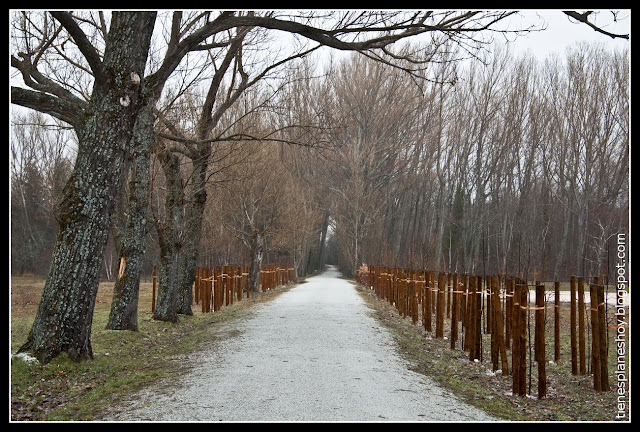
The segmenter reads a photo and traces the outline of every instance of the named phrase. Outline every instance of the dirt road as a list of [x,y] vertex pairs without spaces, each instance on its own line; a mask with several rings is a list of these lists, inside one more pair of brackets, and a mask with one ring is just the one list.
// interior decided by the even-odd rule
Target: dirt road
[[234,336],[191,357],[197,368],[175,382],[164,382],[135,396],[135,400],[124,402],[120,413],[107,420],[210,421],[483,421],[495,420],[478,409],[467,405],[426,377],[407,370],[407,364],[396,354],[391,336],[373,317],[351,283],[340,278],[337,270],[330,268],[321,275],[311,278],[258,309],[248,319],[235,322],[224,329]]

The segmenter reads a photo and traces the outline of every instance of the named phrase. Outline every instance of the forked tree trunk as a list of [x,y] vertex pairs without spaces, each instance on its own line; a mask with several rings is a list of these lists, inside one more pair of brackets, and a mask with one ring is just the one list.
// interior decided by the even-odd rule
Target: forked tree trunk
[[204,210],[207,198],[206,185],[206,176],[210,154],[210,147],[203,147],[193,159],[192,191],[187,209],[184,240],[181,252],[178,286],[177,303],[177,313],[187,315],[192,315],[191,304],[192,287],[195,280],[195,270],[202,231],[202,226],[204,215]]
[[90,336],[100,269],[102,264],[115,201],[119,187],[122,167],[138,111],[141,106],[139,81],[134,87],[130,79],[133,73],[143,75],[156,13],[114,12],[106,43],[100,78],[96,80],[89,105],[82,114],[82,123],[77,126],[78,150],[73,172],[65,187],[58,217],[59,229],[46,282],[36,316],[30,332],[20,351],[30,353],[44,365],[65,351],[73,361],[93,358]]
[[160,264],[158,284],[158,294],[153,318],[162,321],[177,322],[177,312],[179,265],[183,238],[181,218],[183,190],[180,169],[180,158],[168,150],[163,149],[158,152],[158,156],[165,175],[166,181],[165,213],[163,222],[157,222],[156,226],[160,245]]
[[131,168],[129,187],[129,202],[127,213],[126,224],[119,253],[119,273],[115,282],[110,314],[106,328],[112,330],[125,330],[138,331],[138,325],[137,316],[140,274],[145,246],[145,238],[147,233],[148,201],[150,189],[150,154],[152,142],[155,138],[153,131],[154,119],[153,104],[149,103],[139,114],[135,128],[132,143],[132,156],[133,164]]
[[260,288],[259,279],[262,261],[264,256],[264,235],[259,232],[255,232],[252,239],[253,240],[251,252],[251,262],[249,274],[249,288],[251,292],[259,292]]

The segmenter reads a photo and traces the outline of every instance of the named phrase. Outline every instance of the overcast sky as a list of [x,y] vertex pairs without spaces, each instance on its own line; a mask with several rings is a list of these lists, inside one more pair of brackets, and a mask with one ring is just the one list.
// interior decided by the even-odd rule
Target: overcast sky
[[[542,59],[555,50],[561,55],[567,47],[581,41],[591,41],[600,42],[612,48],[620,48],[630,45],[630,41],[618,38],[614,39],[606,35],[595,31],[584,23],[579,23],[565,15],[561,10],[525,10],[521,12],[522,18],[521,23],[530,22],[539,27],[542,23],[546,23],[546,30],[538,32],[532,32],[525,36],[519,36],[512,45],[514,51],[530,49],[537,58]],[[612,11],[604,10],[591,16],[590,20],[608,32],[619,34],[630,34],[631,20],[631,11],[628,9],[619,11],[618,22],[614,22]],[[515,26],[519,22],[514,21]]]

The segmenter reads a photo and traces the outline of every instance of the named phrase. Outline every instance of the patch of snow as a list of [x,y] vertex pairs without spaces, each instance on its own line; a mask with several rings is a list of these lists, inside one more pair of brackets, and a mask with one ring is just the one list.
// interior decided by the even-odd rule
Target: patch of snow
[[34,357],[33,357],[26,353],[17,353],[19,354],[15,354],[11,357],[20,359],[27,363],[33,363],[39,361]]

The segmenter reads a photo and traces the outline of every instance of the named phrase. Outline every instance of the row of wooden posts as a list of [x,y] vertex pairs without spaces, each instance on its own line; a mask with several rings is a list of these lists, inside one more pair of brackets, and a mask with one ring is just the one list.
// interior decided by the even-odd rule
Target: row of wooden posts
[[[529,368],[533,359],[538,365],[538,399],[546,396],[545,314],[546,310],[545,287],[541,283],[529,284],[520,278],[492,275],[487,277],[363,265],[358,270],[358,283],[374,291],[377,296],[393,305],[402,317],[410,316],[414,325],[421,318],[425,331],[432,332],[435,324],[435,338],[444,338],[444,315],[450,318],[450,348],[454,349],[459,339],[458,326],[462,329],[461,349],[469,352],[469,361],[482,361],[482,313],[485,317],[484,333],[490,335],[492,371],[501,370],[504,376],[509,375],[507,349],[511,348],[511,370],[513,395],[526,396],[527,348],[529,352]],[[609,390],[604,286],[595,277],[590,285],[591,307],[592,369],[595,391]],[[578,375],[578,358],[580,366],[580,374],[586,374],[585,356],[584,313],[584,283],[582,278],[571,277],[570,310],[572,373]],[[560,355],[560,282],[554,282],[555,301],[553,305],[554,321],[554,361],[558,362]],[[527,330],[531,324],[530,311],[534,312],[535,340],[527,345]],[[530,288],[535,288],[535,303],[530,304]],[[531,395],[531,377],[528,384]],[[576,326],[579,334],[576,340]],[[432,314],[436,315],[432,324]]]
[[[200,304],[203,313],[219,311],[223,305],[228,306],[237,301],[241,301],[243,297],[249,298],[250,293],[249,286],[249,265],[226,265],[228,266],[202,267],[195,267],[195,279],[191,299],[191,305]],[[294,280],[294,267],[281,267],[277,265],[266,265],[261,268],[259,280],[259,286],[263,292],[273,289],[281,285],[286,285]],[[155,312],[156,294],[156,266],[154,266],[153,275],[152,302],[152,312]]]

